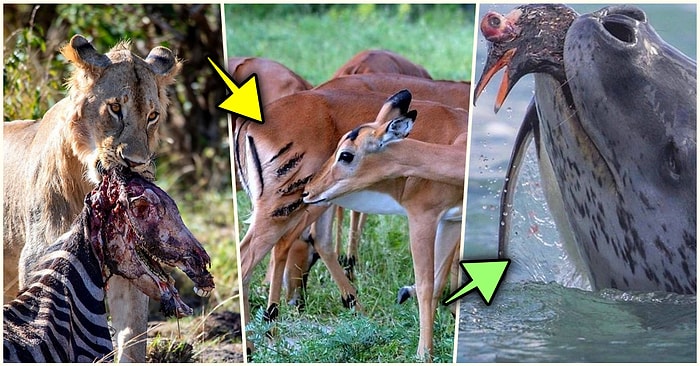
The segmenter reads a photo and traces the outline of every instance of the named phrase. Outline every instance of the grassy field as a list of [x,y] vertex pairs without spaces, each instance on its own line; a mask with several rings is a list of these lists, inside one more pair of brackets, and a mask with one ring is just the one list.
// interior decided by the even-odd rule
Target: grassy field
[[228,5],[224,8],[228,57],[237,56],[255,56],[273,59],[289,67],[315,86],[327,80],[338,68],[355,54],[366,49],[387,49],[401,54],[410,60],[425,67],[435,79],[471,80],[474,11],[473,7],[469,10],[458,5],[377,5],[373,4],[324,6],[317,5],[323,9],[316,9],[311,5]]
[[[474,12],[470,9],[456,5],[316,5],[225,5],[225,19],[228,56],[255,56],[268,58],[281,62],[315,85],[327,80],[333,72],[356,53],[365,49],[386,49],[396,52],[425,67],[435,79],[470,80]],[[253,362],[415,362],[418,337],[418,310],[415,300],[399,306],[395,304],[396,292],[400,287],[414,282],[405,217],[374,216],[369,218],[363,234],[355,284],[365,309],[365,314],[356,314],[342,307],[338,290],[324,266],[319,264],[311,271],[306,310],[301,314],[290,306],[282,304],[279,318],[275,325],[276,336],[271,342],[264,339],[270,325],[262,321],[262,309],[266,305],[267,287],[262,284],[267,260],[255,270],[251,285],[252,322],[248,326],[248,335],[256,344]],[[455,322],[449,311],[441,306],[436,317],[434,356],[436,362],[451,362]],[[244,192],[238,192],[239,230],[241,237],[247,228],[244,222],[250,211],[250,203]]]

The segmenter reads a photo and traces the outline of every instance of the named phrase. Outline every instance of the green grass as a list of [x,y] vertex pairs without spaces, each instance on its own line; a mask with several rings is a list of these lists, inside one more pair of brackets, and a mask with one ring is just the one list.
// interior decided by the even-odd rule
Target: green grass
[[338,68],[355,54],[366,49],[386,49],[399,53],[412,61],[425,67],[435,79],[471,80],[471,72],[474,14],[457,5],[376,5],[372,4],[331,6],[321,12],[316,12],[308,6],[232,5],[228,4],[224,7],[228,56],[252,56],[269,58],[282,63],[315,85],[325,82]]
[[[366,224],[361,243],[355,284],[365,311],[361,315],[342,307],[338,288],[321,262],[311,270],[306,309],[302,314],[286,304],[281,305],[278,321],[271,325],[262,320],[262,310],[266,305],[268,288],[263,284],[268,258],[264,259],[253,273],[250,296],[252,320],[248,327],[248,337],[256,344],[253,362],[415,362],[419,332],[417,303],[413,300],[401,305],[395,304],[397,289],[414,282],[406,218],[393,216],[371,216]],[[255,5],[227,5],[224,9],[228,56],[252,56],[269,58],[282,63],[315,85],[324,82],[343,64],[355,54],[366,49],[386,49],[396,52],[426,68],[435,79],[470,80],[474,12],[457,5]],[[433,359],[438,362],[451,362],[455,321],[446,308],[440,307],[436,315]],[[244,221],[250,214],[250,202],[243,191],[237,194],[239,217],[239,232],[242,238],[247,228]],[[272,325],[276,334],[270,342],[264,336]]]
[[[415,354],[419,335],[418,312],[417,304],[413,299],[401,305],[395,304],[397,291],[400,287],[414,283],[412,262],[408,242],[408,229],[405,217],[370,215],[365,226],[360,246],[355,284],[365,314],[358,314],[342,306],[339,291],[325,266],[319,260],[310,272],[305,312],[300,312],[285,303],[280,305],[280,316],[274,325],[276,337],[270,342],[264,336],[271,326],[262,319],[262,311],[266,306],[269,288],[263,285],[268,257],[254,270],[250,294],[252,321],[247,327],[249,339],[257,345],[252,361],[265,363],[278,362],[416,362]],[[455,328],[454,318],[447,308],[440,306],[436,315],[434,343],[434,362],[452,362],[453,339]],[[244,222],[250,211],[249,201],[244,192],[238,192],[239,218],[239,231],[244,234],[247,226]],[[347,241],[347,231],[343,237]]]

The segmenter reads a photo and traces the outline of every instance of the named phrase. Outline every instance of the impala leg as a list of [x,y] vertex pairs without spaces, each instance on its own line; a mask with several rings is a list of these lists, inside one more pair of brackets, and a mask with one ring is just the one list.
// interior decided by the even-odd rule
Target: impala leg
[[[273,225],[266,226],[271,223],[263,217],[255,217],[246,234],[239,244],[241,271],[241,290],[243,307],[244,323],[244,327],[250,323],[251,313],[249,294],[250,288],[250,282],[254,269],[264,257],[268,253],[269,253],[282,236],[286,230],[286,225],[277,226]],[[253,343],[246,340],[244,335],[246,347],[246,356],[249,360],[254,347]],[[259,225],[265,228],[262,230],[258,229]]]
[[[434,269],[435,273],[434,302],[434,308],[437,309],[441,295],[446,283],[448,274],[452,273],[456,269],[455,258],[458,258],[459,244],[461,237],[461,223],[454,221],[441,221],[438,225],[437,235],[435,241],[435,265]],[[456,303],[450,306],[451,313],[455,314],[456,307]]]
[[[251,225],[239,245],[241,269],[241,278],[242,286],[241,290],[243,306],[245,325],[249,324],[251,312],[249,298],[250,282],[254,268],[259,264],[266,254],[270,252],[279,240],[284,236],[288,238],[296,238],[307,222],[313,221],[324,211],[324,207],[318,207],[308,206],[303,210],[298,210],[291,215],[284,218],[271,219],[255,211]],[[252,343],[246,342],[247,352],[252,351]],[[290,233],[295,227],[298,231]]]
[[342,241],[343,243],[342,237],[343,227],[344,213],[345,209],[339,206],[335,206],[336,210],[336,219],[335,224],[336,222],[335,228],[336,226],[335,235],[335,250],[338,255],[340,255],[342,248]]
[[296,241],[301,230],[296,229],[283,236],[272,249],[272,254],[270,262],[271,268],[270,286],[268,294],[267,307],[263,318],[268,321],[274,321],[277,317],[279,312],[279,308],[283,279],[289,251],[294,241]]
[[[284,286],[287,292],[287,302],[291,305],[296,307],[303,312],[305,305],[306,281],[308,276],[308,272],[313,260],[311,247],[311,243],[301,239],[297,239],[292,244],[288,256],[284,274]],[[307,234],[302,234],[302,237],[307,237]]]
[[422,212],[417,215],[413,215],[409,212],[410,247],[413,260],[416,293],[419,311],[419,338],[417,355],[421,360],[430,361],[433,348],[433,326],[436,301],[434,301],[434,245],[437,226],[434,215],[429,212]]
[[346,251],[346,263],[344,263],[345,271],[346,276],[353,282],[355,279],[354,268],[357,262],[359,245],[363,228],[366,222],[367,214],[359,212],[353,211],[352,210],[350,220],[350,230],[347,250]]
[[[461,274],[460,269],[459,263],[461,256],[460,246],[458,241],[453,256],[452,263],[450,267],[450,288],[449,292],[454,293],[458,289],[460,281],[459,280]],[[456,317],[456,313],[458,302],[453,302],[455,303],[450,304],[449,308],[453,316]]]
[[345,274],[338,261],[338,257],[331,239],[331,230],[333,218],[335,213],[333,209],[328,209],[316,222],[317,228],[325,228],[322,230],[317,230],[314,247],[328,269],[334,281],[338,286],[341,292],[341,298],[344,306],[348,308],[353,307],[361,311],[361,305],[357,299],[357,294],[356,290]]

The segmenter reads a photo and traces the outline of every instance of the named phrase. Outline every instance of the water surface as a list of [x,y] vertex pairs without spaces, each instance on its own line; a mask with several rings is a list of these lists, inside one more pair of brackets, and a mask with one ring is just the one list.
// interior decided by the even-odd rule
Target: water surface
[[[540,183],[532,146],[520,176],[515,201],[511,254],[512,264],[505,282],[490,307],[485,306],[477,296],[467,296],[461,303],[458,337],[455,355],[459,362],[696,362],[696,297],[672,294],[625,292],[614,290],[588,291],[588,284],[576,276],[562,249],[562,245],[546,206]],[[524,113],[533,95],[533,79],[531,75],[525,77],[515,86],[498,114],[493,113],[494,98],[502,76],[500,71],[482,94],[473,112],[467,204],[464,258],[495,258],[497,254],[499,196],[515,137]],[[696,60],[696,4],[680,5],[640,5],[657,32],[668,42]],[[481,76],[486,54],[486,42],[479,36],[474,82]],[[490,9],[506,14],[517,5],[480,4],[479,19]],[[580,14],[597,10],[605,5],[577,5],[572,5]]]

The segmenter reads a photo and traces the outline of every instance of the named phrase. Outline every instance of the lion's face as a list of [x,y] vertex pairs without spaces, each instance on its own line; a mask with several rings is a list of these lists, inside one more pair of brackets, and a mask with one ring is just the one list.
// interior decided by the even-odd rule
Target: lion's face
[[168,103],[166,89],[180,69],[180,65],[168,48],[155,47],[145,60],[128,51],[128,45],[120,44],[106,54],[99,54],[83,36],[75,36],[61,52],[77,67],[69,82],[71,103],[75,107],[70,126],[72,150],[87,168],[87,176],[95,183],[101,182],[101,171],[121,165],[150,178],[154,177],[153,157],[157,142],[157,129],[159,122],[164,120]]

